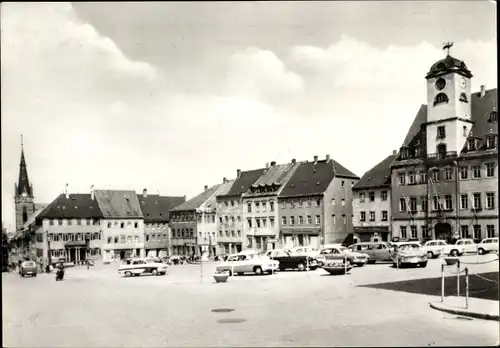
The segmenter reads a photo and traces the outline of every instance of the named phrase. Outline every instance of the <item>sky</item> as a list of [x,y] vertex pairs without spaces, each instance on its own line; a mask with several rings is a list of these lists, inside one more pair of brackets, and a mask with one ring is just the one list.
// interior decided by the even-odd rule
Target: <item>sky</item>
[[68,186],[70,193],[88,193],[92,185],[98,189],[127,189],[174,196],[195,196],[208,186],[236,177],[236,169],[247,170],[262,168],[269,162],[286,163],[292,160],[324,159],[327,154],[359,176],[400,147],[420,105],[426,103],[426,74],[433,63],[444,57],[443,42],[454,41],[450,54],[465,61],[473,74],[472,89],[497,87],[496,5],[491,1],[375,2],[325,2],[235,2],[19,3],[1,3],[1,71],[2,219],[8,229],[14,228],[14,185],[18,178],[22,133],[29,177],[34,187],[35,203],[49,203]]

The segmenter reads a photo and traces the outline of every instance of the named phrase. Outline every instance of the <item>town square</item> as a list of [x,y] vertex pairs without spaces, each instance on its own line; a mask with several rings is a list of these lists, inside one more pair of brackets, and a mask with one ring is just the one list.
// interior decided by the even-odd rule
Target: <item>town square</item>
[[3,346],[11,347],[440,346],[498,346],[500,333],[498,154],[496,3],[467,1],[403,2],[235,2],[1,3],[2,51],[2,256]]

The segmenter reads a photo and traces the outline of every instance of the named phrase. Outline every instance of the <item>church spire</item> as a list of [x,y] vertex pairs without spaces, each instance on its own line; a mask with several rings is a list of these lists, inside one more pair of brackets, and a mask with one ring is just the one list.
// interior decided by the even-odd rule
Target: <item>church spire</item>
[[30,184],[28,176],[26,163],[24,154],[23,141],[23,137],[21,134],[21,156],[20,163],[19,178],[18,183],[16,187],[16,196],[21,196],[24,192],[29,197],[33,196],[32,188]]

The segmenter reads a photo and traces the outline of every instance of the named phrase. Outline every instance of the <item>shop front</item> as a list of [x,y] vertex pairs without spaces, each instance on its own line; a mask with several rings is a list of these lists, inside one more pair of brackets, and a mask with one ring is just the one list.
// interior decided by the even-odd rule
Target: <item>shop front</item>
[[[88,258],[87,247],[85,240],[77,240],[75,241],[67,241],[64,245],[65,249],[66,261],[71,262],[78,264],[85,263]],[[55,261],[57,260],[52,260]]]
[[308,246],[316,248],[320,248],[320,228],[298,228],[296,229],[282,229],[281,234],[281,243],[284,248],[291,248],[301,246]]
[[359,242],[389,242],[389,226],[368,226],[366,227],[354,227],[354,243]]

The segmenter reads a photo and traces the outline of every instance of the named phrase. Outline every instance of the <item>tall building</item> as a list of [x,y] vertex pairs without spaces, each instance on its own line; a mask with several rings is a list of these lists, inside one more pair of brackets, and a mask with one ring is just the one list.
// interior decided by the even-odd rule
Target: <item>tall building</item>
[[391,165],[397,155],[397,150],[392,155],[388,156],[382,161],[366,172],[358,182],[353,186],[353,216],[354,242],[358,241],[362,242],[375,241],[390,241],[391,237],[391,201],[390,197],[391,191]]
[[230,254],[242,251],[243,239],[243,213],[242,194],[246,192],[252,184],[256,182],[258,178],[262,175],[265,169],[261,169],[246,171],[242,171],[238,169],[236,178],[234,183],[226,194],[221,194],[216,197],[217,205],[217,223],[219,254]]
[[483,85],[479,92],[471,93],[471,82],[472,74],[463,61],[450,56],[449,51],[445,58],[433,64],[426,76],[427,92],[427,105],[421,106],[395,160],[391,165],[392,179],[392,197],[391,201],[393,221],[392,228],[393,235],[402,239],[432,239],[436,238],[448,240],[454,237],[469,237],[479,240],[488,236],[498,236],[498,157],[497,110],[497,89],[486,90]]
[[35,207],[34,198],[33,187],[29,180],[23,145],[21,140],[21,155],[19,169],[19,175],[18,182],[15,186],[15,194],[14,198],[15,208],[16,232],[21,230],[23,226],[28,220],[31,215],[35,212]]
[[290,248],[294,246],[311,246],[317,248],[324,244],[342,242],[348,234],[352,232],[352,186],[359,180],[357,176],[327,155],[325,160],[318,160],[318,156],[314,156],[314,161],[298,163],[297,167],[278,195],[279,211],[278,223],[280,232],[279,241],[280,246]]

